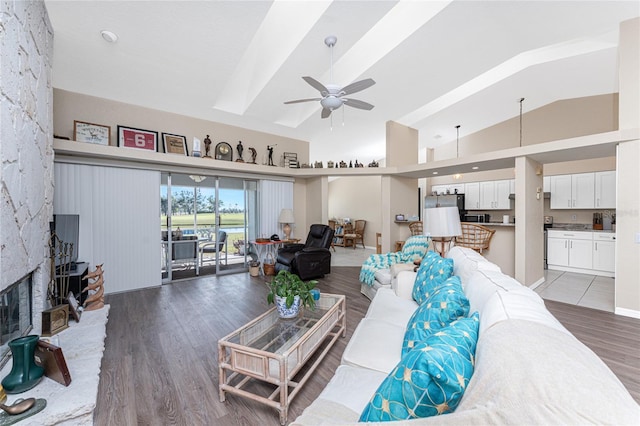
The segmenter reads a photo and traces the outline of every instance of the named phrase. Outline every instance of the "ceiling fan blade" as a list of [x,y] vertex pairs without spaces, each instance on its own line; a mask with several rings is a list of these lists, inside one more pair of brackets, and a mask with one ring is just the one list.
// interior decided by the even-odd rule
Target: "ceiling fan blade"
[[342,98],[344,102],[344,104],[349,106],[355,108],[366,110],[370,110],[374,108],[374,105],[371,104],[360,100],[354,99],[346,99]]
[[326,119],[324,118],[328,118],[331,114],[332,110],[327,108],[323,108],[321,112],[321,118]]
[[341,91],[346,95],[358,92],[367,88],[375,84],[374,80],[370,78],[352,83],[344,87]]
[[329,93],[328,89],[321,83],[311,77],[305,76],[306,77],[302,77],[306,82],[316,89],[321,92],[324,96]]
[[307,99],[303,99],[288,101],[284,102],[284,104],[292,104],[305,102],[318,101],[319,101],[323,98],[311,98]]

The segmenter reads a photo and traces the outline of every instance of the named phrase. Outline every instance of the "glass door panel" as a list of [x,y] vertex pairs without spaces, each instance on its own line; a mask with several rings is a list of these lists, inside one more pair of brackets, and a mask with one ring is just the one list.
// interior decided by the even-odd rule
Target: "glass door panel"
[[176,279],[193,277],[200,275],[247,271],[249,247],[247,242],[254,238],[257,227],[256,209],[257,201],[257,182],[234,178],[218,178],[211,176],[199,176],[168,173],[162,173],[160,193],[162,228],[161,233],[162,276],[163,284]]

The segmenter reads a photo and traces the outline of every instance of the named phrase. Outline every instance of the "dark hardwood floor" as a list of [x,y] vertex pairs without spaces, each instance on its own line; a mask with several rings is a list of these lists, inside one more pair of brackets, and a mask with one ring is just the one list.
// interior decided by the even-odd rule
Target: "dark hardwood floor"
[[[279,425],[277,411],[255,402],[229,394],[225,403],[220,403],[218,393],[217,345],[219,339],[267,310],[265,278],[253,278],[245,273],[218,277],[205,277],[176,283],[157,288],[106,296],[106,301],[111,305],[94,422],[99,425]],[[600,311],[548,301],[547,306],[565,326],[604,360],[628,388],[636,400],[640,400],[640,321]],[[356,326],[366,312],[370,301],[360,294],[358,279],[359,267],[334,267],[331,274],[320,281],[319,287],[322,292],[345,294],[347,298],[347,338],[340,338],[291,405],[288,418],[291,422],[317,397],[337,368],[343,351]]]

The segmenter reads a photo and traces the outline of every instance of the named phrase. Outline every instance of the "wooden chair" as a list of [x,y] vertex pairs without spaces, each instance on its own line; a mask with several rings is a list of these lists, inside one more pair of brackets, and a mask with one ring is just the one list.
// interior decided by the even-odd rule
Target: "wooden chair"
[[408,226],[412,236],[417,235],[423,235],[423,222],[419,221],[413,221],[415,222],[410,222]]
[[350,233],[345,233],[344,237],[345,243],[345,247],[349,245],[349,241],[355,250],[358,240],[362,245],[364,249],[365,247],[363,239],[366,222],[365,220],[355,220],[355,226]]
[[337,223],[335,220],[330,220],[328,221],[328,225],[334,232],[334,237],[332,240],[330,248],[332,248],[334,251],[335,253],[335,241],[336,239],[335,234]]
[[467,247],[477,251],[481,254],[484,249],[489,249],[491,238],[496,231],[475,223],[468,223],[464,222],[461,223],[462,235],[455,238],[455,244],[458,246]]

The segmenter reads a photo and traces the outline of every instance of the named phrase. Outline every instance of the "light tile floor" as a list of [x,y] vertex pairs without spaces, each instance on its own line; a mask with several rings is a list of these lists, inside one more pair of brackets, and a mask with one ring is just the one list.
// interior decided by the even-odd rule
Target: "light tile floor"
[[332,251],[331,266],[361,266],[363,263],[370,255],[375,253],[375,249],[358,247],[354,249],[353,247],[335,247],[335,252]]
[[553,270],[545,270],[545,282],[534,290],[544,299],[552,300],[605,311],[614,312],[614,290],[615,282],[614,278],[593,275],[559,271]]

